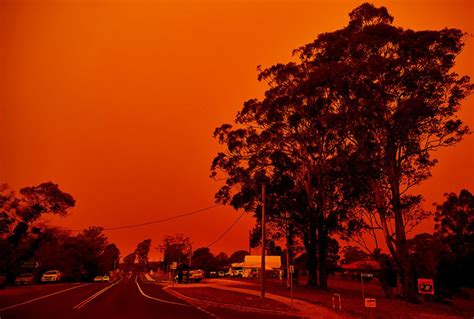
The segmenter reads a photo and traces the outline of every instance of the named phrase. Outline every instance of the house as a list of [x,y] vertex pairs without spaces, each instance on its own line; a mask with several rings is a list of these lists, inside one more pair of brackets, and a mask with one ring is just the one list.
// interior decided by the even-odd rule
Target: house
[[379,262],[372,260],[361,260],[363,261],[358,261],[348,264],[340,265],[343,271],[345,276],[353,277],[351,278],[355,279],[360,280],[361,273],[370,274],[375,277],[378,277],[381,271],[381,268]]

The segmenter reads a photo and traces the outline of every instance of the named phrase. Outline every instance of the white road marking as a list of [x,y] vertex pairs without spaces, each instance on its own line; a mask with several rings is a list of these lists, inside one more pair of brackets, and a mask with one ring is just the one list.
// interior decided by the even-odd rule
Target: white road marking
[[210,312],[206,310],[201,307],[197,306],[195,306],[196,308],[205,313],[214,318],[218,318],[217,316]]
[[[150,295],[145,294],[138,283],[138,275],[136,275],[135,282],[140,292],[144,297],[157,301],[165,303],[183,306],[190,307],[194,307],[191,305],[190,305],[182,303],[173,302],[149,296]],[[205,313],[214,318],[217,318],[217,316],[206,310],[198,306],[193,306],[196,308],[201,311]]]
[[191,306],[187,304],[174,302],[157,298],[149,296],[150,295],[145,294],[138,283],[138,275],[136,275],[135,282],[140,292],[144,297],[157,301],[170,304],[178,305],[183,306],[189,307]]
[[0,309],[0,312],[3,311],[10,309],[37,301],[42,299],[56,295],[67,291],[79,288],[90,284],[86,283],[78,286],[76,286],[66,289],[53,293],[36,298],[20,303],[16,304],[3,308]]
[[122,278],[121,277],[118,281],[108,286],[92,295],[75,306],[72,308],[77,310],[82,308],[83,307],[88,303],[106,291],[121,282]]

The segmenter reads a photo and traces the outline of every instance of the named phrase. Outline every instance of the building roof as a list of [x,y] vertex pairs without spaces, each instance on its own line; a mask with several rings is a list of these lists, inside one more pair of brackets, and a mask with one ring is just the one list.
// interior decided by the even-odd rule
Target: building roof
[[341,266],[342,269],[349,270],[380,270],[381,268],[378,262],[373,260],[366,260],[364,261],[359,261],[348,264],[345,264]]
[[[246,268],[260,268],[261,266],[261,256],[259,255],[246,255],[243,263],[243,267]],[[265,256],[265,269],[271,270],[272,269],[277,269],[281,268],[281,257],[279,256]]]

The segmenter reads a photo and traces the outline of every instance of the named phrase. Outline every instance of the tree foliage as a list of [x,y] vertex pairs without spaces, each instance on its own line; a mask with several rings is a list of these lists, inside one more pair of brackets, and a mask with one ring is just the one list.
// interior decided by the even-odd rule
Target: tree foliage
[[366,260],[370,259],[370,255],[366,252],[360,249],[360,248],[361,247],[348,245],[348,246],[343,247],[342,251],[343,257],[341,264],[349,264],[354,262]]
[[190,238],[182,234],[177,233],[174,236],[170,235],[163,236],[162,243],[159,247],[160,250],[163,255],[163,260],[165,269],[168,269],[172,262],[183,263],[187,263],[190,257],[192,244]]
[[20,267],[23,262],[28,260],[34,258],[36,252],[41,246],[44,240],[53,237],[54,231],[39,223],[40,218],[46,214],[52,214],[65,216],[70,208],[74,207],[75,201],[71,195],[60,190],[57,184],[51,182],[47,182],[36,186],[21,188],[18,195],[5,184],[0,185],[0,272],[6,272],[10,280],[14,274]]
[[[408,190],[429,177],[431,168],[436,164],[431,151],[458,143],[470,131],[458,117],[459,104],[473,89],[469,77],[459,75],[451,70],[463,47],[463,32],[457,29],[445,29],[437,31],[416,31],[393,26],[393,19],[386,8],[364,3],[349,14],[350,22],[343,29],[319,35],[315,40],[294,51],[295,61],[259,70],[258,80],[268,83],[263,99],[251,99],[244,103],[235,120],[236,126],[224,124],[216,129],[214,135],[221,144],[225,145],[225,151],[218,153],[211,166],[211,176],[215,177],[221,172],[225,174],[225,183],[216,194],[216,201],[254,213],[258,221],[261,208],[260,189],[264,183],[268,191],[268,219],[278,223],[283,215],[288,215],[305,245],[309,258],[310,284],[315,284],[316,258],[318,262],[320,288],[327,288],[328,246],[330,235],[335,232],[354,232],[367,230],[367,215],[371,215],[371,229],[377,226],[381,229],[392,257],[400,271],[404,295],[408,296],[413,289],[406,234],[428,215],[421,207],[422,196],[407,194]],[[366,214],[353,214],[356,209]]]
[[[468,190],[462,189],[458,195],[454,193],[446,194],[446,199],[443,204],[437,205],[435,215],[435,237],[439,243],[446,247],[443,256],[440,261],[440,279],[447,289],[455,290],[463,286],[470,287],[474,287],[474,276],[471,271],[474,267],[474,197]],[[440,244],[434,246],[440,247]]]
[[195,269],[199,269],[203,270],[207,273],[208,273],[212,270],[216,270],[217,268],[217,260],[215,256],[213,255],[208,247],[202,247],[195,250],[194,251],[192,257],[192,263],[191,267]]
[[237,250],[232,253],[229,258],[229,263],[240,263],[244,261],[245,257],[245,256],[249,255],[249,252],[245,250]]

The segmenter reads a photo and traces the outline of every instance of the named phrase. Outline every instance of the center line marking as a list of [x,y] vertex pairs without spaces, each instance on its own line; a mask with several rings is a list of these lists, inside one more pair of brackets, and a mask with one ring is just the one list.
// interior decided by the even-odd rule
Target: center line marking
[[77,310],[82,308],[83,307],[88,303],[106,291],[121,282],[122,278],[122,276],[118,281],[106,287],[92,295],[75,306],[72,308]]

